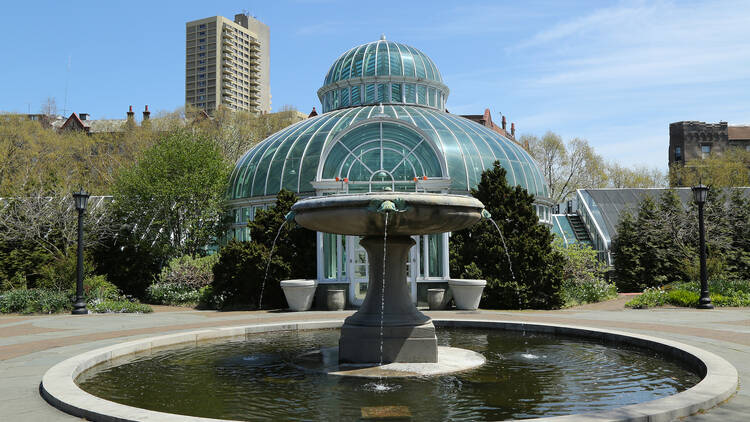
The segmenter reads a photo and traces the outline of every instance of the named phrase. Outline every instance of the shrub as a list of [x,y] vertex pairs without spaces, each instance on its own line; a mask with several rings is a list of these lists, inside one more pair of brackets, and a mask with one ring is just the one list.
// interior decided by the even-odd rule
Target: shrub
[[649,307],[662,306],[667,302],[667,292],[661,288],[646,288],[641,295],[637,296],[625,304],[625,306],[635,309],[641,309]]
[[162,269],[158,279],[159,283],[164,283],[181,284],[190,289],[197,290],[210,284],[213,280],[213,267],[218,260],[218,255],[214,254],[209,256],[193,258],[189,254],[170,260],[167,266]]
[[199,290],[198,295],[199,293],[198,303],[197,307],[200,309],[219,309],[222,307],[224,300],[222,296],[214,294],[213,287],[209,285],[204,287]]
[[138,302],[132,302],[128,300],[103,300],[93,304],[88,307],[89,311],[95,313],[150,313],[154,310],[149,306]]
[[[94,300],[111,300],[118,299],[121,297],[118,287],[108,281],[105,275],[95,275],[86,277],[83,281],[84,293],[87,302],[90,302]],[[73,291],[75,295],[75,287]]]
[[199,290],[183,283],[163,282],[165,283],[155,283],[147,288],[146,296],[149,303],[179,306],[191,304],[195,304],[199,301],[200,295]]
[[0,313],[47,313],[47,314],[60,312],[72,309],[72,303],[71,299],[66,292],[62,292],[55,290],[37,288],[35,289],[18,289],[5,292],[0,298]]
[[544,309],[559,308],[563,303],[560,291],[563,275],[563,260],[559,253],[552,249],[553,235],[548,228],[540,224],[533,206],[534,197],[519,186],[510,187],[505,179],[506,171],[495,161],[494,167],[485,171],[476,190],[472,190],[472,195],[481,201],[492,215],[503,234],[505,241],[490,222],[485,221],[465,230],[454,232],[450,244],[450,274],[461,276],[471,275],[488,280],[481,303],[484,308],[503,309],[521,309],[525,308]]
[[[72,247],[66,251],[64,255],[57,257],[41,267],[37,270],[39,275],[38,279],[36,283],[37,287],[61,291],[67,291],[75,287],[77,279],[77,252],[76,248]],[[84,264],[83,273],[85,277],[94,272],[94,264],[89,253],[84,253]]]
[[104,243],[93,250],[92,254],[98,271],[106,275],[108,280],[114,284],[125,294],[144,299],[146,289],[152,282],[159,271],[162,261],[163,251],[145,242],[139,242],[124,229],[116,238],[109,239]]
[[[230,306],[246,306],[257,309],[259,303],[261,290],[268,261],[269,251],[264,245],[253,242],[239,242],[232,240],[220,250],[218,261],[214,267],[213,296],[220,298],[219,305],[221,309]],[[285,262],[278,256],[274,255],[270,265],[268,275],[263,293],[263,307],[281,308],[287,306],[279,282],[289,277],[290,271],[289,264]]]
[[617,289],[614,283],[607,283],[604,279],[585,280],[581,281],[568,279],[563,281],[561,289],[561,295],[566,307],[582,304],[599,302],[617,297]]
[[679,289],[672,289],[667,292],[667,303],[677,306],[686,307],[692,307],[697,306],[700,297],[699,293],[691,291]]

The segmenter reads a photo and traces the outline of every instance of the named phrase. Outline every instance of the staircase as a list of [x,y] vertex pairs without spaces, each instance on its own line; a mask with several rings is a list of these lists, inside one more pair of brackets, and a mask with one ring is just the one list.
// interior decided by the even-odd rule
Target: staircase
[[585,225],[578,214],[567,214],[566,216],[574,232],[577,241],[583,244],[587,245],[592,246],[592,241],[586,229]]

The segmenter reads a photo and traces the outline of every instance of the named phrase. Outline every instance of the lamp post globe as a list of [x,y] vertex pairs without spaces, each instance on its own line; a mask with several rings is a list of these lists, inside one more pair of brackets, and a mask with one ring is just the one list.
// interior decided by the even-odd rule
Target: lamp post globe
[[72,315],[87,314],[86,302],[84,297],[83,280],[83,215],[85,211],[88,199],[90,195],[81,188],[78,192],[74,192],[73,195],[76,209],[78,212],[78,238],[77,261],[77,272],[76,295],[76,300],[73,305]]
[[713,309],[708,289],[706,262],[706,255],[705,232],[703,208],[706,200],[709,187],[699,182],[699,185],[691,187],[695,201],[698,206],[699,232],[700,264],[700,274],[701,290],[699,302],[697,308],[702,309]]

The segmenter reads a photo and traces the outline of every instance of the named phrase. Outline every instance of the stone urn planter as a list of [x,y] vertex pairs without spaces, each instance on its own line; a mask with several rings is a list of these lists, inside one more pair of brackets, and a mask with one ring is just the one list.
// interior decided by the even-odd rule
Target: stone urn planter
[[295,279],[293,280],[285,280],[280,282],[281,287],[283,290],[290,310],[295,311],[308,311],[311,307],[314,295],[317,285],[317,280],[301,279]]
[[327,309],[330,311],[339,311],[344,310],[345,304],[345,290],[332,289],[327,291]]
[[454,301],[458,310],[474,310],[478,309],[483,290],[486,284],[486,280],[458,279],[450,279],[448,283],[452,292]]
[[441,310],[445,309],[444,299],[445,297],[445,289],[428,289],[428,305],[430,310]]

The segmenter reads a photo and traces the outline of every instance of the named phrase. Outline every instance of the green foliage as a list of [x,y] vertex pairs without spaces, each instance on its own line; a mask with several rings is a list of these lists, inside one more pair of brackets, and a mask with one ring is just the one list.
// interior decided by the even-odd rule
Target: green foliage
[[597,259],[597,252],[589,246],[578,243],[571,244],[566,248],[558,238],[553,244],[554,250],[563,256],[563,280],[561,293],[565,306],[573,306],[581,304],[599,302],[617,297],[617,287],[612,283],[607,283],[602,277],[606,266]]
[[[273,247],[273,256],[263,294],[262,308],[278,308],[286,306],[284,297],[279,282],[284,279],[297,278],[314,278],[316,274],[315,232],[288,223],[284,224],[286,215],[297,200],[296,195],[289,191],[283,190],[278,193],[275,206],[256,213],[254,221],[248,222],[251,242],[239,242],[231,241],[220,250],[218,263],[214,267],[213,300],[205,299],[206,303],[214,302],[218,307],[235,306],[244,306],[257,307],[270,252]],[[273,243],[278,233],[274,248]]]
[[[451,274],[486,279],[487,285],[484,290],[482,306],[486,308],[521,309],[525,308],[548,309],[561,307],[563,303],[560,291],[563,275],[563,257],[552,249],[553,235],[547,227],[539,224],[533,206],[533,196],[519,186],[511,189],[505,178],[506,172],[497,161],[493,168],[484,172],[477,189],[471,194],[481,201],[492,215],[505,236],[506,250],[500,235],[488,220],[465,230],[453,233],[451,240]],[[509,255],[513,271],[507,263]]]
[[[698,305],[700,294],[700,282],[682,282],[659,288],[647,288],[642,295],[636,297],[625,305],[632,308],[640,308],[660,306],[667,304],[684,307],[693,307]],[[750,281],[733,279],[718,278],[709,280],[708,285],[712,304],[717,307],[729,306],[742,307],[750,306]]]
[[213,287],[214,286],[210,285],[202,288],[198,291],[198,302],[197,307],[200,309],[220,309],[224,302],[221,302],[221,298],[214,294]]
[[[87,277],[83,280],[84,296],[87,302],[91,302],[97,300],[113,300],[118,299],[121,297],[119,289],[114,284],[110,283],[104,275],[93,275]],[[75,287],[72,291],[75,292]]]
[[213,267],[218,260],[218,255],[214,254],[209,256],[195,258],[188,255],[181,256],[173,259],[163,268],[158,278],[158,283],[167,283],[183,285],[190,289],[197,290],[210,284],[213,280]]
[[105,300],[92,304],[88,306],[89,311],[95,313],[150,313],[154,311],[149,305],[122,299],[120,300]]
[[133,167],[125,169],[118,174],[113,189],[113,205],[118,220],[127,225],[133,237],[155,246],[169,257],[184,255],[195,256],[222,235],[226,225],[226,216],[224,199],[230,167],[224,160],[216,145],[206,138],[194,136],[187,131],[174,131],[164,136],[152,147],[144,152],[142,157]]
[[72,310],[72,301],[67,292],[55,290],[35,288],[36,289],[17,289],[4,292],[0,297],[0,313],[21,313],[25,314],[34,313],[43,313],[48,314]]
[[92,251],[93,260],[97,263],[98,272],[105,275],[109,281],[116,285],[124,294],[139,298],[145,298],[146,289],[152,282],[154,278],[159,272],[162,261],[163,251],[156,247],[152,247],[149,243],[140,241],[123,230],[116,237],[112,237]]
[[146,297],[148,302],[154,304],[172,305],[174,306],[193,305],[199,302],[200,296],[199,290],[185,283],[169,282],[159,282],[151,285],[147,288]]
[[[315,251],[316,247],[315,232],[296,225],[292,223],[286,223],[276,242],[273,253],[289,265],[290,269],[289,277],[295,279],[310,279],[316,277],[316,256]],[[291,208],[298,199],[297,195],[283,188],[277,195],[275,206],[265,210],[258,210],[253,221],[248,222],[251,241],[263,245],[270,250],[273,245],[273,241]]]
[[[69,247],[65,254],[52,260],[38,269],[39,277],[36,284],[38,287],[43,288],[61,291],[65,291],[75,287],[77,280],[77,249],[74,247]],[[89,253],[84,252],[84,262],[83,272],[84,278],[88,276],[94,272],[94,263]]]
[[[621,220],[613,244],[613,250],[616,282],[620,291],[633,292],[665,284],[699,279],[698,232],[698,212],[695,203],[684,209],[674,191],[666,191],[656,202],[647,196],[640,204],[637,219],[625,212]],[[704,207],[707,253],[707,270],[709,278],[723,278],[750,279],[750,203],[737,191],[732,192],[728,200],[722,190],[710,190]]]
[[156,282],[148,287],[146,293],[147,300],[151,303],[180,306],[197,304],[202,297],[201,290],[210,285],[213,280],[213,267],[218,260],[218,254],[195,258],[185,255],[171,260],[162,270]]
[[16,288],[30,288],[37,287],[40,276],[39,269],[50,263],[54,259],[54,255],[32,242],[24,242],[20,241],[8,242],[0,241],[0,291],[10,290]]
[[[232,240],[219,251],[219,260],[214,267],[214,280],[212,285],[214,300],[221,308],[246,306],[254,309],[258,307],[261,290],[269,254],[269,249],[264,245],[254,242],[239,242]],[[269,271],[263,292],[263,307],[270,308],[280,308],[285,306],[285,301],[279,281],[288,278],[290,273],[289,264],[278,255],[274,255],[269,266]]]

